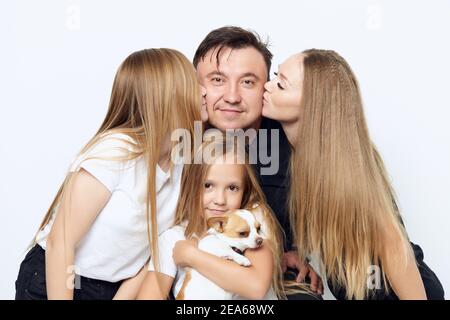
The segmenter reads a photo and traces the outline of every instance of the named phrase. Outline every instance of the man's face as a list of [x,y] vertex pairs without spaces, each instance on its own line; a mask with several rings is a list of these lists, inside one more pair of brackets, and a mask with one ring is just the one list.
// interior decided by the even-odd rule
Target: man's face
[[232,129],[237,129],[258,128],[260,124],[263,100],[264,86],[267,79],[267,75],[268,71],[263,56],[255,48],[251,47],[239,49],[233,49],[225,47],[221,51],[219,57],[219,64],[218,66],[216,56],[218,48],[211,49],[206,55],[197,65],[197,74],[201,85],[206,88],[206,101],[209,124],[221,130]]

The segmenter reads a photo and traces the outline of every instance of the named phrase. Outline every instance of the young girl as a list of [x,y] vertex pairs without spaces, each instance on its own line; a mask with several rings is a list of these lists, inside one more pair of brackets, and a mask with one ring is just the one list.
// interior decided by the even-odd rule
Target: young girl
[[301,261],[310,254],[318,255],[323,265],[331,291],[339,299],[443,299],[443,289],[436,276],[423,261],[423,254],[419,246],[410,244],[395,201],[394,194],[382,161],[370,138],[365,120],[357,81],[351,69],[344,59],[333,51],[312,49],[291,57],[281,64],[276,78],[265,84],[263,115],[280,122],[293,148],[291,159],[291,177],[290,208],[291,220]]
[[194,69],[190,62],[180,52],[169,49],[148,49],[133,53],[121,64],[114,80],[108,112],[99,130],[80,152],[42,222],[33,247],[22,262],[16,283],[16,299],[100,299],[125,298],[138,289],[145,273],[144,265],[149,258],[150,252],[157,253],[157,234],[172,226],[180,186],[182,166],[170,164],[170,133],[177,128],[185,128],[193,135],[194,121],[200,119],[201,96]]
[[[173,296],[176,297],[184,281],[179,276],[178,268],[185,267],[193,268],[225,290],[241,297],[253,299],[275,299],[283,296],[280,259],[282,251],[280,227],[265,202],[264,195],[253,172],[244,155],[240,153],[234,142],[226,141],[222,138],[205,142],[198,152],[208,149],[221,150],[205,163],[185,165],[182,180],[180,199],[176,211],[175,226],[162,234],[159,240],[159,267],[155,273],[155,262],[151,260],[148,273],[141,288],[138,299],[166,299],[173,287]],[[262,229],[268,235],[261,248],[246,251],[245,255],[251,262],[251,266],[244,267],[235,263],[199,250],[194,241],[185,240],[197,236],[201,238],[207,231],[206,220],[211,217],[225,215],[230,210],[244,208],[251,209],[258,205],[263,213]]]

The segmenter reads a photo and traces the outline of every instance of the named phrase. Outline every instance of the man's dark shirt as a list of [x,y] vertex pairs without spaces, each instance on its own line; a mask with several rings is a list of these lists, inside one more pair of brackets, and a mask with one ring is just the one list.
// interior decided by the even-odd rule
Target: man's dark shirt
[[[284,247],[286,251],[292,250],[292,232],[290,227],[288,209],[287,205],[290,181],[289,168],[289,161],[291,152],[291,148],[288,140],[280,124],[276,121],[263,117],[260,129],[267,129],[267,146],[260,146],[258,140],[258,163],[253,165],[262,189],[266,197],[268,204],[274,212],[284,231],[286,236]],[[273,175],[261,175],[261,168],[265,167],[269,167],[273,164],[269,163],[264,165],[260,163],[259,153],[260,154],[259,147],[263,147],[262,154],[274,159],[277,155],[270,155],[272,142],[271,137],[271,130],[278,130],[279,134],[279,153],[278,157],[279,167],[277,172]],[[259,135],[258,135],[252,144],[257,142]]]

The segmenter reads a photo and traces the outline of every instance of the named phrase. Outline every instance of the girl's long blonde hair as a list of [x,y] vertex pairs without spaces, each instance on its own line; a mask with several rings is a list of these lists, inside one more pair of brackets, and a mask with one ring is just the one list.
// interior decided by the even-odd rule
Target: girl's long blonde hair
[[[369,298],[372,293],[367,286],[370,267],[375,265],[381,267],[382,280],[386,291],[389,283],[385,275],[387,259],[394,260],[398,267],[405,267],[410,248],[406,232],[402,224],[391,185],[382,160],[370,138],[364,115],[358,83],[351,69],[344,59],[333,51],[311,49],[304,52],[304,76],[300,109],[300,123],[298,137],[291,158],[291,190],[289,200],[290,216],[295,240],[301,260],[311,254],[318,254],[327,277],[335,285],[344,286],[348,299],[358,299]],[[388,239],[388,233],[401,254],[389,257],[386,248],[393,245]]]
[[207,162],[186,164],[183,171],[181,186],[180,196],[176,211],[176,215],[174,224],[177,225],[187,222],[185,234],[186,238],[190,238],[194,235],[203,235],[207,229],[203,206],[203,199],[204,185],[211,163],[220,158],[227,156],[227,162],[230,154],[237,165],[243,165],[245,174],[244,181],[244,193],[241,205],[241,209],[251,210],[258,205],[263,215],[264,222],[267,224],[268,234],[267,242],[273,254],[274,271],[272,279],[272,287],[279,298],[285,298],[283,287],[281,265],[281,259],[283,251],[282,243],[282,230],[277,220],[266,202],[264,194],[255,175],[252,167],[249,163],[247,154],[238,145],[234,137],[225,135],[216,131],[215,138],[207,139],[196,152],[197,159],[202,159],[202,152],[208,148],[221,151],[213,155]]
[[[135,52],[128,56],[119,67],[114,80],[107,114],[102,124],[94,136],[79,153],[81,155],[90,149],[106,135],[114,133],[121,133],[129,136],[134,142],[124,139],[131,147],[123,156],[113,160],[121,161],[130,160],[143,156],[145,160],[148,172],[147,179],[146,210],[149,244],[155,260],[155,266],[158,266],[157,241],[157,222],[155,181],[156,177],[156,168],[163,143],[167,143],[172,131],[179,128],[188,129],[192,137],[194,133],[194,121],[200,120],[199,110],[201,103],[200,91],[194,67],[182,53],[172,49],[159,48],[161,49],[147,49]],[[70,186],[74,176],[70,172],[66,177],[39,227],[40,231],[48,224],[57,206]],[[67,220],[65,219],[65,235],[68,231]]]

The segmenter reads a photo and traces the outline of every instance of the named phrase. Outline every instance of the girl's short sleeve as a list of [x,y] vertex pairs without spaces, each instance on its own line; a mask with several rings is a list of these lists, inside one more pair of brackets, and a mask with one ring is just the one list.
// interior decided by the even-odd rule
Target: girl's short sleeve
[[[176,226],[167,230],[161,234],[158,238],[158,247],[159,267],[158,272],[163,273],[171,277],[175,278],[177,271],[177,266],[174,261],[172,255],[174,247],[177,241],[185,240],[184,233],[184,228]],[[155,259],[151,258],[148,269],[150,271],[155,271],[154,260]]]
[[78,172],[82,167],[104,185],[112,193],[117,187],[119,183],[121,175],[125,167],[124,165],[127,161],[126,158],[132,146],[126,142],[131,140],[131,138],[123,134],[110,134],[100,139],[97,143],[84,153],[79,155],[73,162],[69,170],[71,172]]

